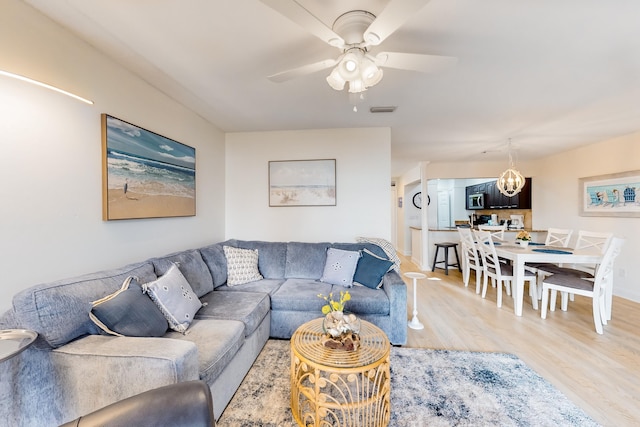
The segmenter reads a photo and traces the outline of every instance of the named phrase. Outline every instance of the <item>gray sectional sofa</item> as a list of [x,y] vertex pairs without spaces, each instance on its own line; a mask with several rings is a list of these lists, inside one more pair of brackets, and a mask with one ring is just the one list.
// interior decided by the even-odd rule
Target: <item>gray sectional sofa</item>
[[[313,243],[228,240],[198,249],[188,250],[110,270],[34,286],[15,295],[12,309],[0,316],[0,329],[28,329],[38,332],[39,338],[30,348],[13,358],[0,363],[0,419],[14,426],[54,426],[141,392],[173,383],[200,379],[206,381],[213,392],[215,418],[220,416],[269,337],[287,339],[302,323],[321,316],[321,307],[325,303],[318,295],[338,294],[344,287],[321,281],[329,247],[352,251],[366,249],[377,256],[389,258],[381,247],[370,243]],[[172,264],[176,264],[203,305],[184,334],[169,329],[162,337],[107,336],[89,318],[92,302],[118,290],[127,277],[135,276],[140,284],[151,282],[164,274]],[[384,275],[380,289],[358,286],[349,288],[352,298],[347,308],[362,318],[378,325],[395,345],[405,344],[407,319],[406,286],[397,272],[392,269]],[[227,284],[227,262],[223,246],[258,250],[258,267],[263,279],[233,286]]]

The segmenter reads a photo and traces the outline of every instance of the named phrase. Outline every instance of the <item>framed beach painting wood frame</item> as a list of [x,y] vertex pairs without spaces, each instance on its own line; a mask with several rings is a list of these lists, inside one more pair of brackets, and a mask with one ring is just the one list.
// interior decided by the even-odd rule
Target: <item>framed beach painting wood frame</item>
[[305,206],[336,206],[336,159],[321,159],[319,160],[303,160],[269,161],[269,206],[274,207]]
[[640,170],[632,171],[589,177],[579,178],[580,204],[580,216],[606,216],[629,217],[640,217]]
[[196,167],[195,148],[186,145],[109,115],[101,114],[102,136],[103,208],[103,220],[196,216]]

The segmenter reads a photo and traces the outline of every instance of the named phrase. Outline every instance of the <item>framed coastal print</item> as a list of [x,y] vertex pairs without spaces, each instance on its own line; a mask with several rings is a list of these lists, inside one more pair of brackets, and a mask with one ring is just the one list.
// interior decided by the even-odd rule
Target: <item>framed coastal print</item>
[[196,215],[196,198],[195,179],[196,175],[195,149],[183,144],[109,115],[102,113],[103,201],[103,220],[111,220],[192,216]]
[[336,159],[323,159],[321,160],[303,160],[269,161],[269,206],[275,207],[298,206],[336,206]]
[[579,179],[580,203],[581,203],[579,215],[583,216],[607,216],[630,217],[640,217],[640,171],[628,171],[619,173],[589,177]]

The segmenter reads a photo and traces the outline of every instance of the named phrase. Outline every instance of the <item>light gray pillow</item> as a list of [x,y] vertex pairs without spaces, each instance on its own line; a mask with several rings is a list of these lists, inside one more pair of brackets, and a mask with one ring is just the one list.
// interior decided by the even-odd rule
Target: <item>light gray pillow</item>
[[193,320],[195,314],[200,308],[202,304],[177,266],[174,263],[165,274],[156,280],[143,285],[143,289],[155,303],[168,321],[170,328],[178,332],[185,333]]
[[357,266],[360,255],[360,251],[350,251],[333,248],[329,248],[327,251],[327,256],[324,268],[323,274],[320,280],[323,282],[346,287],[352,287],[354,274]]
[[233,286],[251,282],[263,279],[263,276],[259,273],[258,262],[259,258],[258,249],[246,249],[227,246],[223,246],[224,253],[227,261],[227,286]]

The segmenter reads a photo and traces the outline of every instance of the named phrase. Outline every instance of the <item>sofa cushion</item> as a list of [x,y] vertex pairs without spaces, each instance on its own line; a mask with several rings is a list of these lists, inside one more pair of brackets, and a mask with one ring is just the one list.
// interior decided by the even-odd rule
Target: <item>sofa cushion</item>
[[264,279],[258,268],[259,253],[257,249],[245,249],[228,246],[223,246],[224,253],[227,260],[227,286],[233,286]]
[[232,320],[208,319],[195,319],[189,329],[189,334],[185,335],[177,332],[169,332],[164,337],[193,342],[197,345],[198,352],[199,377],[211,385],[233,358],[245,342],[244,324],[240,321]]
[[143,337],[162,337],[168,329],[168,323],[163,314],[151,299],[143,293],[142,288],[135,278],[129,276],[124,282],[121,289],[92,303],[93,307],[89,315],[91,320],[103,331],[109,335]]
[[228,291],[251,292],[266,293],[270,295],[274,294],[278,290],[282,283],[284,283],[285,279],[264,279],[256,281],[247,283],[239,285],[229,286],[225,285],[217,287],[214,292],[223,291]]
[[178,332],[185,333],[187,329],[193,320],[195,314],[200,308],[202,304],[191,288],[189,284],[176,265],[174,263],[164,275],[154,281],[144,284],[143,289],[155,303],[164,315],[168,322],[170,328]]
[[[373,289],[362,286],[354,286],[348,290],[352,298],[345,304],[345,310],[358,314],[373,314],[388,315],[390,312],[390,302],[386,292],[382,289]],[[338,285],[334,285],[331,291],[335,296],[339,294],[341,290],[344,291],[344,288]]]
[[137,277],[139,282],[143,283],[157,279],[153,267],[150,262],[129,265],[118,269],[103,271],[35,286],[22,291],[15,295],[13,299],[13,306],[17,317],[22,327],[36,331],[50,346],[57,348],[78,337],[90,334],[98,334],[99,330],[89,318],[91,303],[107,294],[114,292],[121,287],[124,280],[129,276]]
[[354,284],[358,284],[364,286],[374,289],[379,288],[382,284],[382,279],[385,273],[393,267],[393,262],[379,257],[364,249],[361,253],[353,279]]
[[248,292],[224,292],[216,291],[210,293],[202,298],[203,306],[195,315],[195,319],[221,319],[242,321],[245,326],[245,336],[251,335],[257,328],[270,310],[270,298],[266,293]]
[[236,244],[236,240],[232,239],[224,242],[218,243],[201,248],[199,251],[202,257],[210,271],[214,282],[214,287],[220,286],[226,283],[227,279],[227,263],[223,248],[224,245],[233,246]]
[[188,250],[149,260],[153,263],[156,275],[159,277],[165,274],[173,264],[177,265],[180,271],[188,282],[195,294],[200,297],[210,292],[214,289],[213,279],[210,271],[207,265],[204,261],[199,251],[195,250]]
[[333,248],[328,248],[323,274],[320,280],[323,282],[346,287],[351,287],[360,255],[360,251],[349,251]]
[[[316,312],[318,317],[322,316],[322,307],[326,302],[318,296],[320,294],[327,295],[332,291],[333,285],[309,279],[294,279],[287,279],[271,297],[271,306],[272,310],[298,311],[307,311]],[[342,291],[345,288],[341,287]]]
[[392,243],[385,239],[373,237],[357,237],[355,241],[362,243],[367,243],[376,245],[384,251],[386,255],[386,257],[394,263],[393,269],[399,273],[400,273],[400,269],[401,261],[396,252],[396,250]]
[[287,242],[285,278],[295,278],[319,280],[322,276],[326,259],[326,252],[330,245],[329,243],[315,243],[293,242]]
[[257,249],[259,253],[258,267],[260,272],[265,279],[284,279],[285,274],[287,244],[283,242],[247,241],[237,240],[233,246],[246,249]]

